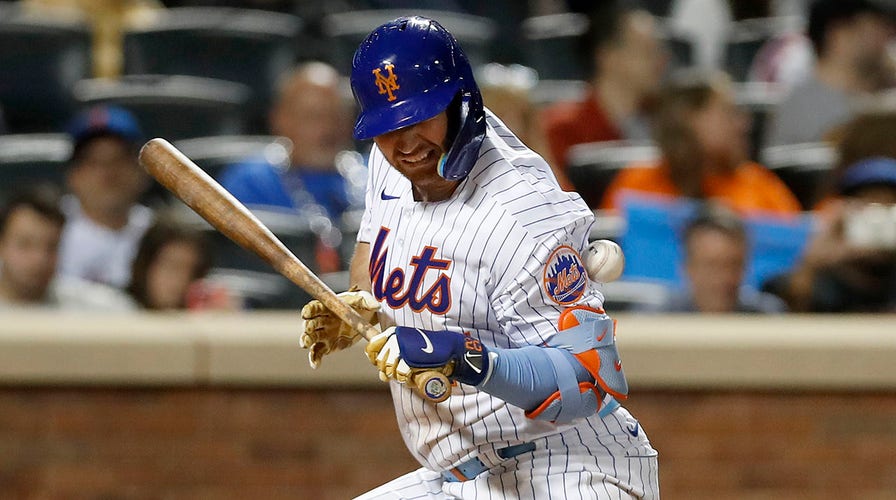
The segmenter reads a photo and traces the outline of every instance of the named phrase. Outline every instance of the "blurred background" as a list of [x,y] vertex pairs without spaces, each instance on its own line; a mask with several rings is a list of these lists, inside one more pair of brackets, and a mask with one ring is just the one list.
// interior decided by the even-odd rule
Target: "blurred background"
[[10,498],[349,498],[414,467],[396,431],[387,392],[357,363],[359,351],[312,374],[298,345],[299,309],[310,298],[259,259],[232,244],[148,177],[135,161],[138,148],[151,137],[166,137],[244,203],[303,261],[337,292],[348,287],[347,269],[363,209],[369,144],[352,140],[351,129],[356,110],[347,80],[355,48],[373,28],[400,15],[419,14],[436,19],[455,35],[473,64],[486,106],[550,164],[562,189],[578,192],[596,213],[591,238],[615,240],[627,255],[621,279],[600,285],[609,311],[621,318],[620,343],[633,381],[632,407],[659,450],[666,498],[896,498],[896,251],[896,3],[888,0],[491,0],[204,0],[0,0],[0,401],[0,497]]

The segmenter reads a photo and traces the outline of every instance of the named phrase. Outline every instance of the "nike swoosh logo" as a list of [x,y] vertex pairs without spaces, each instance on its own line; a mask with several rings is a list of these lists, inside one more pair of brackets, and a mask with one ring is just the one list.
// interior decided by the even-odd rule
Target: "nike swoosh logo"
[[417,331],[421,336],[425,342],[425,346],[420,349],[427,354],[432,354],[434,350],[431,342],[427,335],[423,331],[418,329]]
[[604,338],[609,328],[605,327],[602,333],[596,340],[599,342]]
[[621,361],[617,359],[615,362],[614,366],[616,371],[621,371],[622,367],[622,365]]
[[630,427],[626,426],[626,431],[627,429],[628,433],[634,437],[638,437],[639,428],[639,424],[640,423],[636,422],[633,427]]
[[381,190],[381,200],[385,201],[398,199],[401,197],[399,196],[395,196],[386,194],[384,189],[382,192]]
[[473,363],[471,359],[476,357],[481,358],[483,354],[479,353],[475,354],[467,351],[464,356],[467,363],[470,368],[474,370],[477,374],[481,372],[481,368],[477,366]]

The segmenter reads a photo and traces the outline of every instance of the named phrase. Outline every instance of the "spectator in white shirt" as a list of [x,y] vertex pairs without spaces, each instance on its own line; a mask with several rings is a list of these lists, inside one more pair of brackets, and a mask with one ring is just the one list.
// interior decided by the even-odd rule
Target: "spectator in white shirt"
[[131,113],[124,109],[110,106],[102,106],[89,109],[75,118],[68,128],[75,144],[67,175],[67,184],[71,194],[63,198],[62,205],[67,221],[62,237],[60,252],[60,272],[67,276],[73,276],[123,289],[129,282],[131,265],[140,239],[152,222],[152,210],[137,203],[141,196],[149,186],[149,178],[137,163],[137,152],[143,137],[139,125]]

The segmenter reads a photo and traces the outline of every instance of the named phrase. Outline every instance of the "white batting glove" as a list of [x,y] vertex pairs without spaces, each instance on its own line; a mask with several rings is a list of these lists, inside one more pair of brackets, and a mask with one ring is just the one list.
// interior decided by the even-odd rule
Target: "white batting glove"
[[412,370],[405,361],[401,359],[399,346],[395,332],[395,327],[390,327],[370,340],[365,349],[368,358],[373,365],[377,367],[380,380],[386,383],[389,379],[393,379],[401,383],[407,383],[411,376]]
[[[302,317],[304,321],[304,331],[299,342],[303,348],[309,349],[309,363],[313,369],[318,367],[324,355],[350,347],[362,338],[360,334],[330,311],[324,304],[317,300],[312,300],[302,308]],[[336,295],[356,312],[373,326],[378,323],[377,312],[381,306],[373,295],[365,291],[352,290]]]

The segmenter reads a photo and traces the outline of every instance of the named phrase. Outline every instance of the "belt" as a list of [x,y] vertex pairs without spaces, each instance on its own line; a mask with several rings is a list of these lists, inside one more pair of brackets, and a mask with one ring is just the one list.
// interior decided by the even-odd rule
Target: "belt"
[[[479,457],[475,457],[465,462],[464,462],[453,468],[442,472],[443,480],[447,482],[463,482],[474,478],[492,467],[487,465]],[[519,444],[499,449],[495,452],[500,459],[504,460],[512,458],[525,453],[533,451],[536,447],[535,443],[529,442]]]
[[[473,479],[494,466],[485,464],[478,456],[466,461],[451,469],[442,472],[442,477],[445,482],[463,482]],[[531,442],[527,442],[495,450],[497,457],[502,460],[506,460],[537,449],[535,443]],[[619,407],[620,405],[615,399],[608,395],[603,404],[601,409],[598,413],[599,417],[603,418]]]

